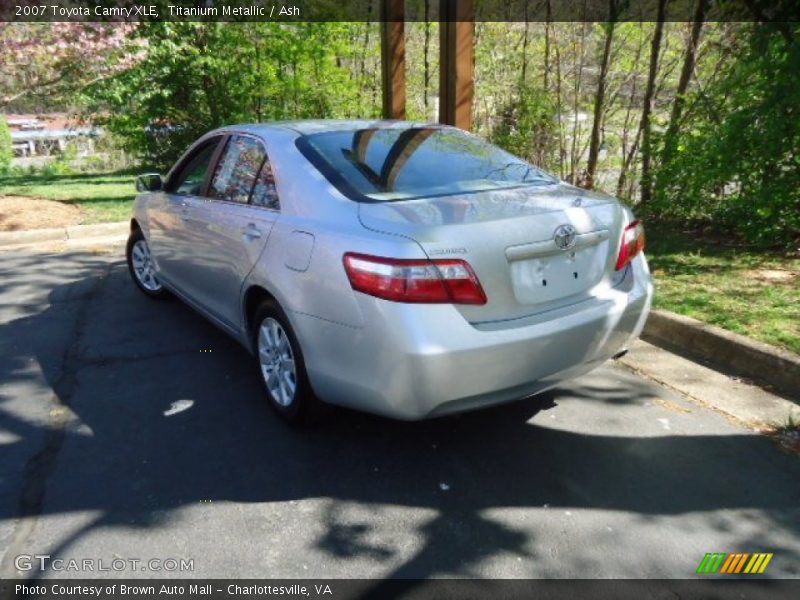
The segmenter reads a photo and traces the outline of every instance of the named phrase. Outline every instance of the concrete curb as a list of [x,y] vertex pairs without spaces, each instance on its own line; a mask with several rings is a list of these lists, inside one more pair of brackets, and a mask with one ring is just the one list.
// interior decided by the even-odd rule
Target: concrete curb
[[795,354],[697,320],[692,318],[661,310],[652,310],[641,337],[646,341],[675,353],[692,358],[736,375],[757,381],[795,398],[800,394],[800,355]]
[[121,222],[71,226],[61,228],[0,232],[0,247],[27,244],[33,244],[41,242],[65,241],[69,240],[117,235],[124,235],[128,233],[130,225],[128,221]]

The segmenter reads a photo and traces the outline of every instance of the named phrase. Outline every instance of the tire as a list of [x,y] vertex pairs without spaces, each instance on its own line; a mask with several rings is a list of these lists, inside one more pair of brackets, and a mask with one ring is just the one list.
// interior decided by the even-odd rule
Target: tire
[[147,296],[156,299],[165,299],[171,296],[155,276],[155,271],[151,261],[151,257],[147,241],[140,229],[136,228],[131,233],[128,239],[126,249],[126,259],[130,275],[139,290]]
[[298,426],[314,422],[321,413],[321,403],[314,395],[308,379],[303,356],[298,340],[284,312],[277,304],[268,301],[261,304],[254,314],[251,338],[257,369],[262,386],[272,409],[285,421],[291,425]]

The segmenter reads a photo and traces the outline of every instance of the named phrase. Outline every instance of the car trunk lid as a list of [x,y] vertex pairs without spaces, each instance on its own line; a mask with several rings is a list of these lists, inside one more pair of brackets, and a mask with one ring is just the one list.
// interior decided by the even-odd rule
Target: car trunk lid
[[561,184],[524,187],[450,196],[398,201],[359,204],[359,217],[363,226],[371,230],[408,237],[417,241],[430,259],[459,258],[469,262],[481,282],[488,299],[483,306],[456,305],[466,319],[474,324],[515,319],[590,299],[602,287],[611,285],[624,211],[614,198]]

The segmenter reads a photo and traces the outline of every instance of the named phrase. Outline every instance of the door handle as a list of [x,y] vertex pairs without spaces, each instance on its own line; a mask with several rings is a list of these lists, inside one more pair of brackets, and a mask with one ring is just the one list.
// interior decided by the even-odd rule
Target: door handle
[[252,223],[246,226],[242,231],[245,237],[249,239],[256,239],[261,237],[262,235],[261,231]]

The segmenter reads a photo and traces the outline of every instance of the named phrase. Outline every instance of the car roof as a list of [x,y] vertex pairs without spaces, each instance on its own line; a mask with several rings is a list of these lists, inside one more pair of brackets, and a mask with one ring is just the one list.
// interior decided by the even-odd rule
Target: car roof
[[290,120],[260,123],[252,123],[227,126],[219,129],[218,131],[243,131],[255,134],[261,134],[270,129],[283,129],[292,131],[300,135],[337,131],[352,131],[362,129],[405,129],[413,127],[444,127],[440,124],[395,120],[356,120],[315,119],[317,120]]

